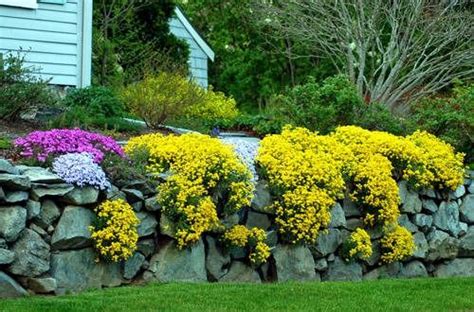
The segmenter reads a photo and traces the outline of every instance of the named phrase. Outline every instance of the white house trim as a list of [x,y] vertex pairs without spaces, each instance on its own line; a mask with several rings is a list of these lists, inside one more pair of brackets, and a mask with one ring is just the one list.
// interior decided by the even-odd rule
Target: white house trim
[[214,61],[215,55],[214,51],[211,48],[206,42],[193,27],[190,22],[178,6],[176,6],[175,11],[176,16],[181,22],[189,33],[204,52],[207,55],[211,61]]
[[0,5],[10,6],[26,8],[33,9],[37,9],[38,7],[37,1],[35,0],[0,0]]

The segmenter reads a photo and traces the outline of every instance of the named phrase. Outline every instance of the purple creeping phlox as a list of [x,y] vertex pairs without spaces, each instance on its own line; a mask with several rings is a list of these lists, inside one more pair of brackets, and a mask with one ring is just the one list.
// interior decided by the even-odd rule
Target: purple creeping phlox
[[34,131],[24,137],[18,138],[13,142],[22,157],[35,160],[43,163],[55,157],[69,153],[81,153],[85,152],[92,155],[94,162],[100,164],[104,158],[108,153],[113,153],[125,158],[125,155],[122,149],[115,140],[107,136],[78,129],[56,129],[47,131]]
[[110,189],[111,185],[107,178],[105,173],[99,165],[95,163],[91,155],[87,153],[71,153],[57,157],[53,162],[52,169],[58,176],[66,182],[72,184],[79,186],[79,187],[90,186],[100,190],[106,190]]

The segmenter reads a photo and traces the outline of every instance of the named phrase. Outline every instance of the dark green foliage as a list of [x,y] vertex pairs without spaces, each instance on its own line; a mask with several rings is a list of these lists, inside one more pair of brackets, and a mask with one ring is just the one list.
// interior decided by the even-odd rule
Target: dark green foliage
[[186,67],[189,53],[186,43],[178,39],[169,32],[168,20],[172,17],[175,6],[174,1],[168,0],[154,0],[137,1],[119,0],[115,1],[100,0],[95,1],[94,12],[93,78],[95,84],[117,87],[142,79],[146,74],[153,74],[167,68],[169,61]]
[[12,148],[13,145],[12,144],[11,140],[10,140],[6,138],[0,138],[0,150],[4,150]]
[[14,121],[18,119],[22,113],[42,107],[52,105],[56,102],[56,98],[48,87],[47,82],[34,75],[37,71],[33,68],[25,66],[25,58],[20,54],[7,54],[3,56],[0,53],[0,119]]
[[465,162],[474,162],[474,84],[466,86],[457,86],[454,88],[451,96],[447,97],[427,98],[414,105],[412,109],[412,119],[420,129],[425,130],[439,137],[452,145],[459,151],[466,153]]
[[105,87],[86,87],[88,88],[74,89],[67,94],[63,101],[63,105],[67,108],[82,108],[89,113],[87,114],[103,117],[120,117],[124,115],[124,105],[117,95],[110,89]]

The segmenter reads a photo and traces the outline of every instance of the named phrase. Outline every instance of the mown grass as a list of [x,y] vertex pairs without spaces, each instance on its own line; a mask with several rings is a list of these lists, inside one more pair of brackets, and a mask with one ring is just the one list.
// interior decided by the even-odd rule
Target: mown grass
[[69,311],[142,311],[307,311],[474,311],[474,278],[451,279],[388,280],[363,282],[327,283],[290,283],[257,285],[243,284],[156,284],[141,287],[135,286],[87,292],[79,295],[69,295],[58,297],[32,297],[14,300],[0,300],[0,311]]

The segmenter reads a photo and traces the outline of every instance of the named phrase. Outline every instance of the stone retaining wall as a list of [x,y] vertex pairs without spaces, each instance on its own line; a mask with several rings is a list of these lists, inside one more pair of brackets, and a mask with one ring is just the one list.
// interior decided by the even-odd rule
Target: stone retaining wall
[[[154,190],[139,181],[133,181],[119,188],[115,187],[106,194],[89,187],[80,188],[69,185],[47,170],[38,167],[14,166],[0,158],[0,298],[20,296],[30,293],[43,294],[60,294],[94,288],[111,287],[138,282],[163,282],[178,281],[201,282],[265,282],[298,280],[331,281],[373,279],[388,277],[461,276],[474,276],[474,176],[473,171],[463,185],[450,194],[439,194],[433,191],[416,193],[407,189],[405,183],[400,182],[400,193],[402,201],[400,223],[414,233],[417,249],[413,257],[405,261],[384,265],[380,264],[380,233],[372,230],[374,253],[368,261],[344,262],[339,255],[341,245],[350,232],[362,224],[359,211],[348,199],[333,207],[331,225],[326,235],[321,235],[314,247],[280,245],[271,216],[266,209],[271,199],[263,181],[259,183],[252,207],[225,220],[227,224],[243,224],[265,228],[268,236],[267,242],[273,249],[270,261],[257,269],[249,266],[244,253],[239,251],[225,252],[215,236],[207,235],[189,250],[178,250],[172,238],[167,235],[167,219],[160,215],[160,207],[156,204]],[[104,199],[125,198],[134,208],[140,220],[138,251],[125,263],[97,263],[88,228],[95,218],[92,209]]]

